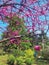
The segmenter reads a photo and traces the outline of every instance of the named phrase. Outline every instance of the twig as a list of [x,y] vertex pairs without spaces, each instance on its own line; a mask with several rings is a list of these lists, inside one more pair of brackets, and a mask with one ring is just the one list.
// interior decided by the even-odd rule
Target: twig
[[19,5],[23,6],[23,4],[15,3],[11,3],[9,4],[1,4],[0,7],[9,6],[15,5]]

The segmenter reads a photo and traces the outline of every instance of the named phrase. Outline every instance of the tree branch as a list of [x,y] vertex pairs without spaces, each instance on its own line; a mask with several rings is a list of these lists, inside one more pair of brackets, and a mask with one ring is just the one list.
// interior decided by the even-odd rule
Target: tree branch
[[2,40],[0,40],[0,43],[11,39],[14,38],[19,38],[23,36],[21,35],[17,36],[15,36],[7,38],[5,38]]
[[19,5],[23,6],[23,4],[15,3],[11,3],[9,4],[1,4],[0,7],[9,6],[15,5]]

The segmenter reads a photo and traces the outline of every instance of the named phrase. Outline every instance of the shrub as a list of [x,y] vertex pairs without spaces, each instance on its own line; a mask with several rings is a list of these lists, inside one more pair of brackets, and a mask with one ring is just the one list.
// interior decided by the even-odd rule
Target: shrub
[[29,58],[33,57],[34,59],[34,50],[28,49],[26,50],[25,51],[25,56],[27,57],[31,57]]
[[5,53],[2,48],[1,50],[0,48],[0,55],[4,55]]
[[24,65],[22,64],[26,65],[30,65],[33,64],[35,60],[34,55],[34,50],[29,49],[24,51],[24,55],[22,56],[20,56],[16,58],[17,64],[18,65]]
[[25,50],[25,57],[24,55],[25,59],[25,63],[28,65],[30,65],[34,63],[35,61],[34,54],[34,50],[28,49],[29,50]]
[[9,56],[7,61],[8,65],[14,65],[15,59],[16,58],[12,55]]
[[23,50],[28,49],[31,47],[31,43],[29,41],[28,43],[26,39],[26,42],[21,42],[21,46]]
[[25,63],[28,65],[34,64],[33,63],[33,62],[32,58],[26,58]]
[[25,61],[24,57],[22,56],[20,56],[16,58],[17,64],[18,65],[22,65]]
[[20,49],[17,47],[17,49],[13,49],[12,54],[15,56],[23,56],[24,55],[24,51]]
[[42,55],[45,59],[49,60],[49,48],[45,49],[44,49],[42,53]]

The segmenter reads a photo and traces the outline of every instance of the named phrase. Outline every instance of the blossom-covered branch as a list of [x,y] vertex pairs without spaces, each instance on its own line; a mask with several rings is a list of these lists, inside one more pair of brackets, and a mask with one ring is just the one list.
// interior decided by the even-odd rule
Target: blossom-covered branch
[[9,4],[1,4],[0,7],[10,6],[17,5],[23,6],[23,4],[15,3],[9,3],[11,4],[7,3]]
[[18,36],[16,36],[5,38],[2,40],[0,40],[0,43],[4,42],[13,38],[19,38],[23,36],[20,35]]

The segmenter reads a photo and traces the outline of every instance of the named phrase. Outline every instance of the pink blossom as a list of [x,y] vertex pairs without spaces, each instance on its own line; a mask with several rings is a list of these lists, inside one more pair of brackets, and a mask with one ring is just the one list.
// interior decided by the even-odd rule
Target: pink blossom
[[37,51],[40,51],[41,47],[42,46],[37,45],[35,47],[34,45],[34,49]]
[[16,21],[16,25],[20,25],[20,22],[18,21]]
[[38,0],[28,0],[29,3],[34,3]]
[[20,34],[19,33],[16,29],[16,31],[13,31],[13,35],[15,36]]
[[10,43],[14,43],[15,39],[14,38],[10,40]]

